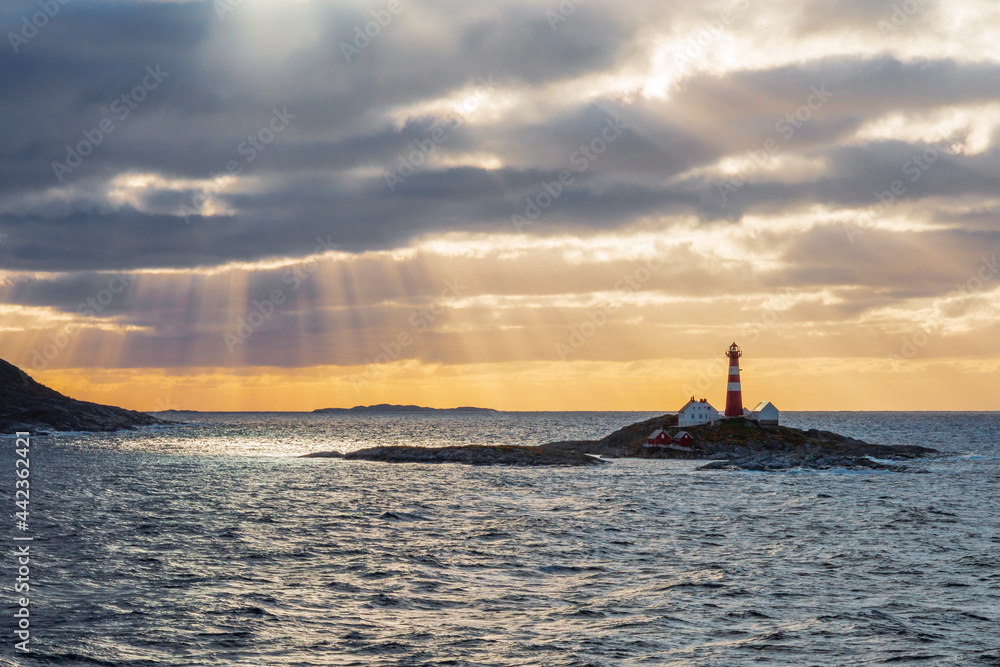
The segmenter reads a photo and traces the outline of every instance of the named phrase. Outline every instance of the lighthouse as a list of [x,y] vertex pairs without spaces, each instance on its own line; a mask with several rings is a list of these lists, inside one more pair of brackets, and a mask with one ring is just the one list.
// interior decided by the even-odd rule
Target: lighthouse
[[725,355],[730,358],[726,403],[724,415],[727,417],[739,417],[743,416],[743,406],[741,393],[739,359],[742,355],[740,348],[734,341]]

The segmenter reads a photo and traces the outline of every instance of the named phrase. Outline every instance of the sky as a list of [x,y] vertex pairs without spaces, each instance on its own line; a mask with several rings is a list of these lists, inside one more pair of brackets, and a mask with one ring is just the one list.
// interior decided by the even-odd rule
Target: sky
[[744,402],[770,400],[783,410],[1000,410],[1000,149],[1000,6],[995,1],[747,0],[696,3],[667,0],[430,1],[211,0],[187,2],[6,0],[0,8],[0,355],[46,384],[73,397],[143,410],[299,410],[386,402],[524,410],[677,410],[692,394],[724,407],[728,345],[741,344]]

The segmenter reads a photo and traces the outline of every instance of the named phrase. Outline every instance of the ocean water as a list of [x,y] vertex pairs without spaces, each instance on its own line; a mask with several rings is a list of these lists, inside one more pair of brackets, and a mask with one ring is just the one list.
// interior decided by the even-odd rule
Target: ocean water
[[[346,451],[376,444],[529,444],[602,435],[650,413],[502,413],[437,415],[190,414],[186,425],[121,434],[80,434],[31,438],[30,532],[14,531],[14,440],[0,439],[7,542],[0,564],[4,619],[0,624],[0,665],[882,665],[1000,665],[1000,413],[783,413],[787,425],[824,428],[878,442],[924,444],[951,452],[944,458],[911,464],[922,473],[826,472],[745,473],[693,472],[693,461],[621,460],[589,468],[503,468],[381,463],[296,458],[299,453],[332,449]],[[14,649],[14,534],[31,535],[31,649],[27,656]]]

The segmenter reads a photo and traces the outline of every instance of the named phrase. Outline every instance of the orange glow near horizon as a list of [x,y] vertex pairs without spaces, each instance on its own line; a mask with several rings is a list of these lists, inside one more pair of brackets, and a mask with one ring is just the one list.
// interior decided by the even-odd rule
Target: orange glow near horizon
[[[548,411],[571,410],[668,412],[678,409],[692,392],[707,399],[718,409],[724,407],[725,377],[714,375],[709,359],[699,366],[691,361],[666,360],[645,362],[535,362],[488,364],[443,365],[400,362],[385,367],[378,381],[358,384],[364,367],[201,369],[60,370],[31,373],[38,381],[74,398],[147,411],[190,409],[204,411],[308,411],[325,407],[346,407],[379,403],[413,404],[443,408],[467,405],[513,411]],[[749,408],[760,400],[770,400],[783,410],[922,410],[987,411],[1000,409],[993,386],[1000,362],[906,362],[907,367],[895,369],[890,361],[824,359],[792,360],[744,359],[742,376],[744,401]],[[942,394],[942,385],[954,388]]]
[[[445,407],[472,405],[508,410],[675,410],[693,393],[724,407],[724,351],[732,339],[744,343],[744,398],[748,406],[768,399],[784,410],[998,410],[1000,401],[995,388],[1000,362],[991,356],[1000,319],[1000,283],[991,276],[969,294],[884,299],[885,288],[795,282],[797,268],[756,243],[754,235],[764,228],[778,234],[789,224],[812,225],[826,234],[827,212],[807,209],[805,218],[748,219],[743,228],[699,229],[681,221],[667,232],[639,228],[615,236],[522,238],[509,235],[446,234],[397,250],[352,255],[321,250],[303,259],[133,274],[122,308],[88,316],[48,306],[1,305],[0,355],[51,387],[76,398],[142,410],[298,411],[381,402]],[[956,282],[987,266],[977,255],[949,261],[932,237],[909,231],[865,236],[887,260],[879,269],[905,275],[914,264],[951,272],[934,280]],[[258,301],[279,290],[283,302],[246,340],[225,343]],[[578,333],[607,304],[615,305],[583,341]],[[7,291],[12,295],[20,281],[60,277],[7,274]],[[402,335],[410,342],[390,359],[383,352]],[[622,288],[622,276],[639,281]],[[644,274],[651,257],[660,262]],[[775,290],[773,280],[790,286]]]

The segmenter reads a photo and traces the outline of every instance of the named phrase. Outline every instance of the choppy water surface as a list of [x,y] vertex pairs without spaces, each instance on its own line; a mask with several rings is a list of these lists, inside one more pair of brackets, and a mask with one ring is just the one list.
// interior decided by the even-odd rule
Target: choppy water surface
[[[2,664],[125,665],[859,665],[863,664],[1000,665],[1000,413],[785,413],[788,425],[822,427],[883,443],[920,442],[956,452],[955,457],[916,464],[928,473],[694,473],[695,462],[623,460],[587,469],[481,468],[294,458],[294,454],[325,449],[349,450],[374,444],[530,443],[600,435],[646,416],[640,413],[509,413],[492,415],[196,415],[188,426],[119,435],[76,435],[32,440],[33,655],[15,656],[12,638],[0,645]],[[7,521],[14,522],[12,440],[0,440]],[[11,637],[13,558],[3,558],[4,637]]]

